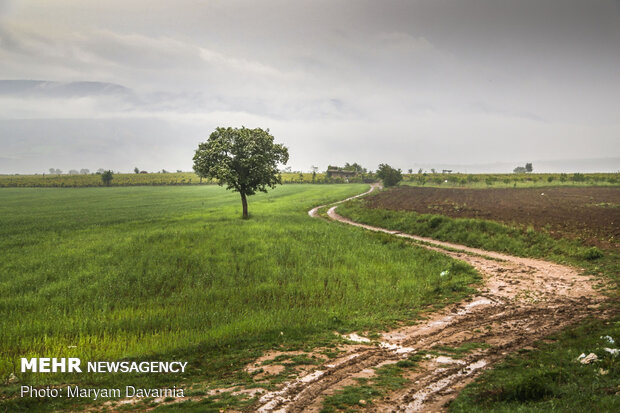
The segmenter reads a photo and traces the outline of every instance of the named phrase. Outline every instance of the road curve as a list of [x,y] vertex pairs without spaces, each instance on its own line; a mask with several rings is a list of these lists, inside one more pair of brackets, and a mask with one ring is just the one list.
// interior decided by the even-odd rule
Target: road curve
[[[365,404],[368,410],[383,412],[402,411],[409,412],[444,411],[447,403],[456,397],[458,391],[483,371],[510,353],[527,346],[550,334],[591,315],[606,316],[599,308],[604,298],[593,286],[601,280],[581,275],[578,269],[535,259],[517,257],[435,240],[378,227],[358,223],[336,214],[337,203],[329,208],[328,217],[335,221],[373,231],[382,232],[416,242],[419,246],[439,252],[472,265],[482,275],[483,285],[474,296],[429,315],[418,323],[383,333],[377,341],[355,334],[347,338],[358,343],[339,357],[284,384],[280,389],[261,395],[256,410],[260,412],[317,412],[321,410],[324,397],[356,382],[354,378],[372,378],[375,368],[398,361],[418,352],[431,350],[437,346],[459,347],[468,343],[484,343],[484,345],[459,359],[442,356],[426,356],[416,369],[406,372],[407,382],[405,386],[378,400]],[[370,190],[347,200],[366,195],[380,186],[373,184]],[[308,212],[311,217],[318,217],[319,206]]]
[[[367,195],[374,191],[374,190],[382,188],[382,185],[378,183],[374,183],[370,185],[369,190],[365,192],[345,199],[328,205],[336,205],[343,203],[347,201]],[[317,217],[318,211],[319,210],[327,206],[327,205],[322,205],[313,208],[307,212],[310,217]]]

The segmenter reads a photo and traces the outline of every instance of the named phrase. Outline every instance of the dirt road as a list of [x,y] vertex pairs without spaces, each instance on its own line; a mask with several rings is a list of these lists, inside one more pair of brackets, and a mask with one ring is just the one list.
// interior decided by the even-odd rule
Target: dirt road
[[[414,241],[423,247],[443,253],[472,265],[480,272],[485,284],[474,297],[434,313],[417,324],[384,333],[379,339],[372,340],[356,334],[347,337],[358,345],[349,346],[343,355],[287,383],[279,390],[260,396],[258,412],[317,412],[321,409],[324,397],[346,386],[356,384],[355,378],[372,377],[375,368],[401,360],[421,351],[431,351],[438,346],[460,347],[468,343],[484,343],[483,348],[478,348],[459,359],[443,356],[428,356],[406,375],[408,382],[404,387],[368,405],[370,411],[392,411],[444,411],[446,403],[453,399],[463,387],[484,370],[507,355],[590,315],[601,315],[600,304],[605,298],[593,287],[600,280],[580,275],[577,269],[534,259],[520,258],[439,241],[356,223],[338,215],[334,206],[328,210],[328,217],[339,222],[389,234]],[[308,212],[312,216],[318,216],[316,208]]]

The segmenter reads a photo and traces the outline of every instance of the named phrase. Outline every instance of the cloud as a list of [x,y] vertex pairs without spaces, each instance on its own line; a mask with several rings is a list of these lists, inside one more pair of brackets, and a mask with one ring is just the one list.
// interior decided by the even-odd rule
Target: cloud
[[407,53],[430,50],[435,47],[424,37],[415,37],[408,33],[398,32],[390,32],[388,33],[381,33],[377,36],[379,41],[382,45],[385,48],[396,51],[399,53]]
[[[141,150],[160,163],[168,153],[184,168],[197,139],[220,125],[269,127],[291,147],[293,167],[358,160],[365,163],[391,162],[404,168],[413,161],[436,162],[466,158],[476,162],[520,156],[536,159],[584,154],[593,157],[620,152],[617,97],[620,93],[620,51],[620,19],[616,5],[608,1],[530,1],[493,3],[477,0],[454,2],[374,2],[361,0],[352,8],[348,2],[319,1],[306,3],[267,1],[257,3],[235,0],[225,2],[114,0],[104,2],[59,0],[52,3],[35,0],[0,1],[0,80],[0,143],[4,157],[19,156],[23,171],[38,167],[41,161],[4,144],[17,135],[59,157],[75,142],[80,152],[62,155],[63,159],[113,152],[99,151],[103,139],[131,158]],[[141,147],[141,136],[158,133],[158,145]]]
[[13,4],[12,0],[0,0],[0,17],[3,17],[1,16],[9,13],[13,5],[12,2]]
[[211,95],[205,92],[184,92],[170,93],[164,92],[140,93],[121,85],[103,82],[59,82],[35,80],[0,80],[0,119],[75,119],[158,118],[172,121],[203,118],[214,113],[234,112],[260,116],[270,119],[311,119],[344,118],[356,115],[346,103],[336,98],[298,98],[292,102],[285,99],[268,99],[229,96],[216,94]]

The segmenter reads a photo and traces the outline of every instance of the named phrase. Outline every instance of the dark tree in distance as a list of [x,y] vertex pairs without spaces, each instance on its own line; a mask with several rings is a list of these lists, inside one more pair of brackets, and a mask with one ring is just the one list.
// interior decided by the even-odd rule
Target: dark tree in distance
[[270,134],[268,129],[228,128],[218,127],[210,136],[207,141],[199,144],[194,156],[194,171],[202,178],[215,178],[220,186],[226,185],[227,189],[232,189],[240,193],[241,197],[244,219],[248,218],[247,196],[254,195],[257,191],[266,192],[268,187],[274,188],[276,184],[281,184],[281,178],[278,168],[279,164],[286,164],[289,158],[288,149],[281,144],[274,144],[274,137]]
[[396,186],[402,179],[402,174],[401,169],[395,169],[390,166],[386,164],[380,164],[376,174],[378,178],[382,179],[385,187]]
[[525,167],[526,172],[531,173],[533,171],[533,167],[532,163],[527,163],[526,162]]
[[365,173],[367,172],[366,168],[363,168],[360,164],[356,163],[350,164],[347,162],[343,168],[337,168],[347,171],[353,171],[359,173]]
[[137,167],[134,168],[134,173],[137,174],[141,173],[140,172],[139,168]]
[[108,171],[104,171],[101,175],[101,178],[104,185],[108,186],[110,185],[113,178],[113,174],[111,170],[106,170]]

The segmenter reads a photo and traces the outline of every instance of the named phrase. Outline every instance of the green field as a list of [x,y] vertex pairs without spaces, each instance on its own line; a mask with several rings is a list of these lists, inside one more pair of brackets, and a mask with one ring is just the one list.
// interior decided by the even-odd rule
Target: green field
[[556,186],[604,186],[620,184],[620,173],[527,173],[487,174],[438,173],[404,174],[402,185],[455,188],[461,187],[476,188],[514,188]]
[[[76,174],[72,175],[66,174],[40,174],[38,175],[0,175],[0,187],[89,187],[104,186],[100,174]],[[141,174],[129,173],[115,173],[111,182],[111,186],[176,185],[188,185],[211,184],[217,183],[209,179],[202,179],[193,172],[172,172],[158,173]],[[318,173],[313,177],[313,173],[281,173],[282,183],[327,183],[324,173]],[[339,183],[334,178],[333,183]]]
[[[88,383],[94,386],[113,384],[183,385],[194,382],[225,384],[253,381],[241,368],[267,348],[324,345],[336,339],[332,331],[375,330],[414,316],[424,306],[465,296],[478,278],[473,269],[444,256],[380,235],[308,217],[307,209],[365,191],[368,185],[286,185],[250,198],[250,220],[240,220],[241,204],[238,195],[214,185],[89,188],[10,188],[0,190],[0,312],[0,381],[5,381],[14,371],[20,382],[0,387],[0,410],[53,409],[70,402],[15,397],[20,384]],[[181,378],[161,375],[20,374],[19,357],[79,357],[84,361],[129,359],[189,361],[188,373]],[[439,274],[448,268],[453,276],[443,280]]]
[[[442,187],[470,187],[477,188],[498,187],[538,187],[551,185],[558,186],[569,186],[616,185],[620,184],[620,173],[575,173],[567,174],[563,173],[499,174],[459,174],[426,173],[422,174],[403,174],[403,185]],[[37,175],[0,175],[0,187],[84,187],[103,186],[101,176],[97,174],[75,175],[64,174],[60,175],[41,174]],[[202,179],[192,172],[161,173],[157,172],[144,174],[126,173],[114,174],[111,186],[174,185],[187,185],[214,184],[212,180]],[[290,173],[281,173],[282,183],[302,183],[309,184],[344,183],[342,178],[327,178],[324,173]],[[374,174],[368,173],[347,179],[352,183],[359,183],[374,179]]]

